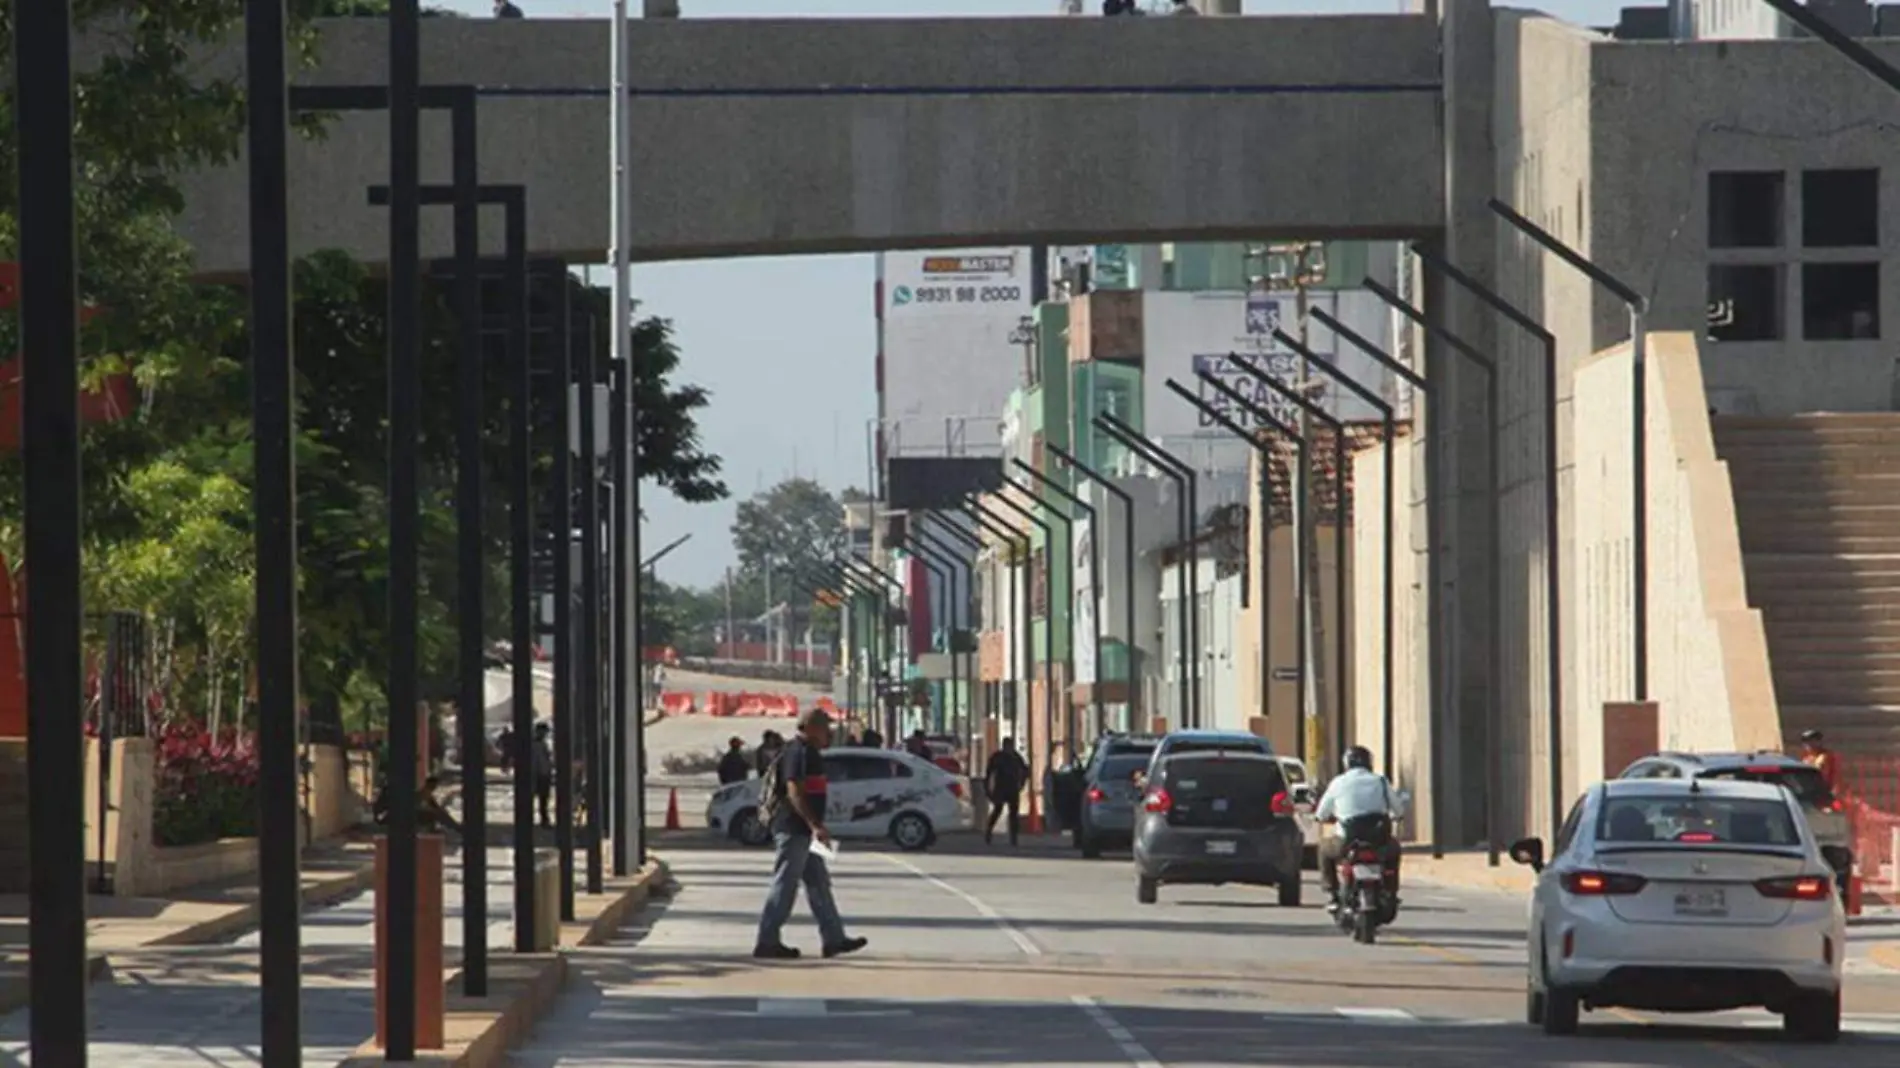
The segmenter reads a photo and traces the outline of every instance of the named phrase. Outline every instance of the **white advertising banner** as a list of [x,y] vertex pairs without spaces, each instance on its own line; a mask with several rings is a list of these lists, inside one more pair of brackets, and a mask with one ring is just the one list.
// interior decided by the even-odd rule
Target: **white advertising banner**
[[1090,685],[1096,681],[1097,646],[1095,641],[1096,611],[1095,592],[1092,582],[1091,566],[1095,532],[1094,521],[1082,514],[1072,525],[1071,551],[1073,612],[1072,640],[1075,680],[1077,684]]
[[[1298,420],[1299,409],[1293,402],[1243,369],[1242,362],[1264,370],[1290,389],[1298,385],[1301,358],[1272,337],[1276,328],[1296,337],[1300,334],[1295,294],[1147,293],[1144,309],[1144,430],[1151,439],[1233,438],[1218,420],[1182,399],[1165,385],[1171,377],[1242,428],[1257,429],[1267,426],[1199,377],[1205,373],[1243,398],[1289,424]],[[1368,291],[1311,291],[1306,307],[1323,310],[1382,348],[1390,331],[1383,305]],[[1309,324],[1307,348],[1382,398],[1392,397],[1389,374],[1374,360],[1337,338],[1316,321]],[[1381,418],[1377,408],[1354,395],[1318,369],[1310,376],[1323,387],[1316,395],[1326,411],[1348,422],[1372,422]]]
[[883,371],[881,412],[891,455],[991,454],[998,448],[997,425],[1011,391],[1021,384],[1024,347],[1011,337],[1030,310],[1030,251],[1021,247],[884,253],[879,256]]

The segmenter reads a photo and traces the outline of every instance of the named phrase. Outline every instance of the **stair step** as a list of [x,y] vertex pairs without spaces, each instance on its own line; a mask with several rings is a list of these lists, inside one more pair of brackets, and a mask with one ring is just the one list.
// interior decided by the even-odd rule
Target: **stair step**
[[1763,513],[1738,512],[1739,532],[1743,538],[1806,538],[1818,546],[1833,543],[1844,537],[1873,538],[1889,534],[1900,538],[1900,507],[1890,512],[1883,510],[1860,513],[1846,513],[1829,509],[1816,509],[1806,515],[1783,512]]
[[1830,533],[1825,531],[1788,529],[1780,531],[1756,532],[1744,526],[1740,533],[1740,547],[1744,553],[1781,551],[1892,552],[1900,549],[1900,530],[1879,533],[1871,532]]
[[1750,587],[1759,593],[1759,608],[1772,604],[1817,603],[1833,604],[1846,603],[1877,605],[1900,602],[1900,585],[1877,580],[1854,583],[1850,580],[1836,583],[1817,581],[1804,585],[1768,582],[1760,587]]
[[1776,601],[1756,605],[1766,619],[1775,622],[1866,622],[1900,620],[1900,603],[1872,603],[1843,600],[1830,601],[1825,599],[1809,601]]

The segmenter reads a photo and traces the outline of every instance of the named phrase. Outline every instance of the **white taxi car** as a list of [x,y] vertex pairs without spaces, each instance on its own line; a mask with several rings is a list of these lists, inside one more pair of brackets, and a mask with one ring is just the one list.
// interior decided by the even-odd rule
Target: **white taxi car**
[[1551,1034],[1574,1033],[1582,1009],[1626,1008],[1664,1012],[1710,1012],[1757,1006],[1782,1015],[1786,1031],[1796,1038],[1826,1042],[1839,1037],[1846,924],[1833,876],[1796,798],[1783,787],[1767,783],[1695,780],[1617,780],[1592,787],[1572,808],[1547,859],[1541,838],[1513,843],[1510,857],[1537,870],[1527,933],[1527,1018]]
[[[841,747],[825,750],[824,761],[828,783],[826,823],[831,834],[838,839],[889,839],[904,850],[928,849],[943,830],[966,829],[972,825],[972,812],[965,780],[928,761],[901,751],[858,747]],[[770,841],[770,831],[758,818],[762,779],[755,778],[717,788],[709,802],[706,814],[707,826],[749,845],[763,845]]]

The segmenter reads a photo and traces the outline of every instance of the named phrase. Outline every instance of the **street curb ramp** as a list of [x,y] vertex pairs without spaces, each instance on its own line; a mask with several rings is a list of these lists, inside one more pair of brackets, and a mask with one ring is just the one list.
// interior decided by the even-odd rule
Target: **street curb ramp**
[[490,955],[490,994],[483,998],[468,998],[459,993],[460,971],[451,975],[446,984],[444,1050],[417,1052],[414,1061],[388,1062],[372,1036],[337,1068],[368,1068],[397,1063],[435,1068],[506,1068],[511,1050],[527,1038],[558,999],[569,973],[566,949],[604,945],[612,940],[627,920],[670,885],[671,874],[665,862],[655,857],[635,875],[604,880],[602,894],[575,893],[575,920],[561,923],[561,952],[534,954],[499,953]]

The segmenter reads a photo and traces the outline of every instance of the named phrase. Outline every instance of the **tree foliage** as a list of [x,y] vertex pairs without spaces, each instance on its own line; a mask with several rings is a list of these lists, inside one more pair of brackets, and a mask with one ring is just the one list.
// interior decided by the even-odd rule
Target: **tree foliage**
[[810,572],[820,562],[836,555],[844,546],[843,510],[838,498],[811,479],[793,477],[755,495],[738,505],[730,534],[744,574],[760,574],[769,568],[782,574],[792,571]]

